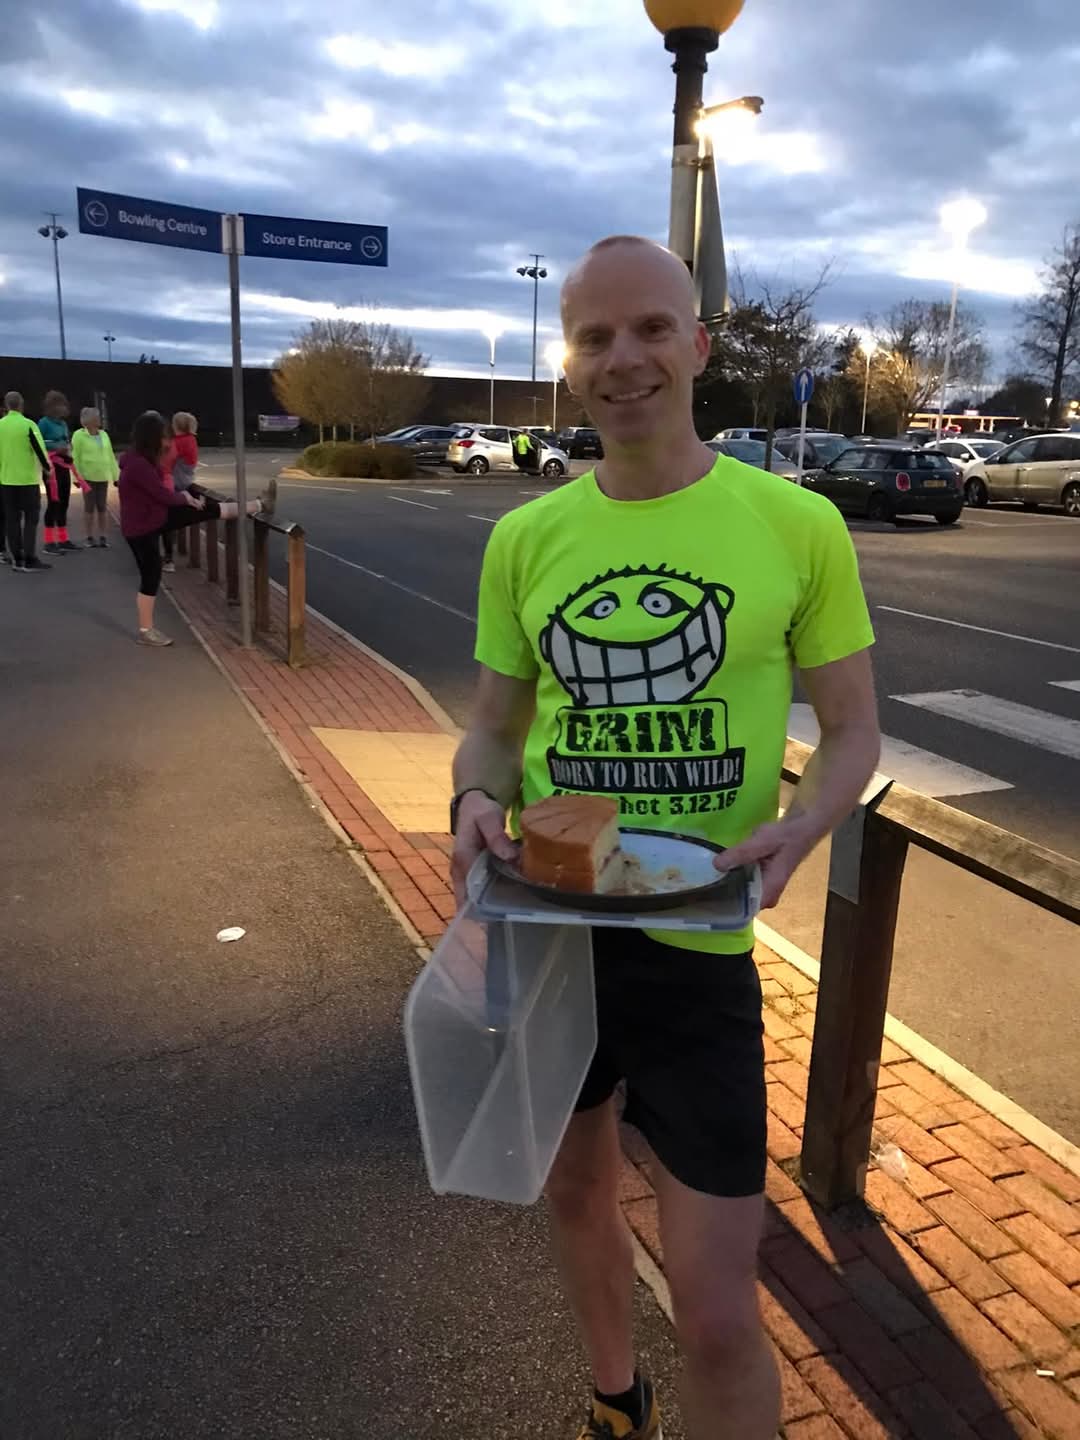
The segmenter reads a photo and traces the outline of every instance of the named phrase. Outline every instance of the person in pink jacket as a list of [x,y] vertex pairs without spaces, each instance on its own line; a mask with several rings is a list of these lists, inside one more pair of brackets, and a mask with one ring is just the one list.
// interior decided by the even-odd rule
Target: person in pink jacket
[[[134,423],[130,448],[121,459],[119,483],[121,530],[135,558],[141,580],[137,597],[138,643],[158,647],[172,645],[172,640],[154,627],[155,601],[162,575],[161,541],[164,535],[210,518],[234,519],[239,515],[237,502],[219,502],[206,495],[175,490],[166,484],[161,464],[167,442],[167,425],[157,411],[146,411]],[[248,503],[247,514],[272,514],[276,504],[276,480],[271,480],[259,499]]]

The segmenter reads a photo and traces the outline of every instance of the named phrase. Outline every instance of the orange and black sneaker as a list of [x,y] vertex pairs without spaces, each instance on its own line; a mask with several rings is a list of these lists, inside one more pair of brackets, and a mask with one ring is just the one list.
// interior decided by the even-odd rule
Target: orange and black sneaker
[[632,1417],[605,1404],[594,1395],[590,1415],[576,1440],[662,1440],[660,1414],[651,1382],[643,1378],[644,1420],[640,1427],[635,1427]]

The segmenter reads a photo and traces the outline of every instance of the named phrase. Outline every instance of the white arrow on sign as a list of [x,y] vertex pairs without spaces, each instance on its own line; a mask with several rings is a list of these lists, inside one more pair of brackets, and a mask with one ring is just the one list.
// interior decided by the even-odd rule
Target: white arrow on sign
[[95,200],[88,203],[84,208],[84,213],[88,223],[98,228],[102,228],[108,224],[109,214],[107,207],[100,201]]

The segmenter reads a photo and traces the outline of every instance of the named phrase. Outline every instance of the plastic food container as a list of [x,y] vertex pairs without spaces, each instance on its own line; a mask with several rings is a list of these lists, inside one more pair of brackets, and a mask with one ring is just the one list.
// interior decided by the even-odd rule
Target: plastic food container
[[450,926],[410,991],[405,1010],[405,1033],[415,1101],[429,1179],[435,1193],[450,1192],[528,1205],[539,1199],[596,1047],[596,1015],[590,931],[584,926],[518,924],[503,919],[482,920],[471,905]]

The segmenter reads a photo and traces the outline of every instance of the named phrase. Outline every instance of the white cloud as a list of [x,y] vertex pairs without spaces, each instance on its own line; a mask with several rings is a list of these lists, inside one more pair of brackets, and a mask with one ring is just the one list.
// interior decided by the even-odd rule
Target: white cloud
[[371,135],[375,121],[375,110],[369,103],[342,97],[334,97],[324,102],[323,110],[304,119],[304,127],[310,137],[318,139],[339,140],[366,138]]
[[958,275],[965,290],[1013,298],[1023,298],[1038,289],[1038,268],[1028,260],[993,256],[970,251],[958,257],[953,250],[923,246],[898,259],[897,273],[911,279],[939,281],[950,286]]
[[323,48],[334,63],[347,70],[374,69],[391,76],[401,77],[444,74],[460,68],[466,56],[465,48],[459,44],[434,42],[421,45],[403,41],[386,42],[357,32],[334,35],[323,42]]
[[81,88],[59,89],[59,96],[69,108],[77,112],[91,115],[100,118],[111,118],[117,113],[117,103],[115,95],[103,90],[92,90]]
[[215,26],[219,17],[219,9],[217,0],[135,0],[138,7],[146,12],[155,13],[165,12],[180,15],[201,30],[207,30]]

